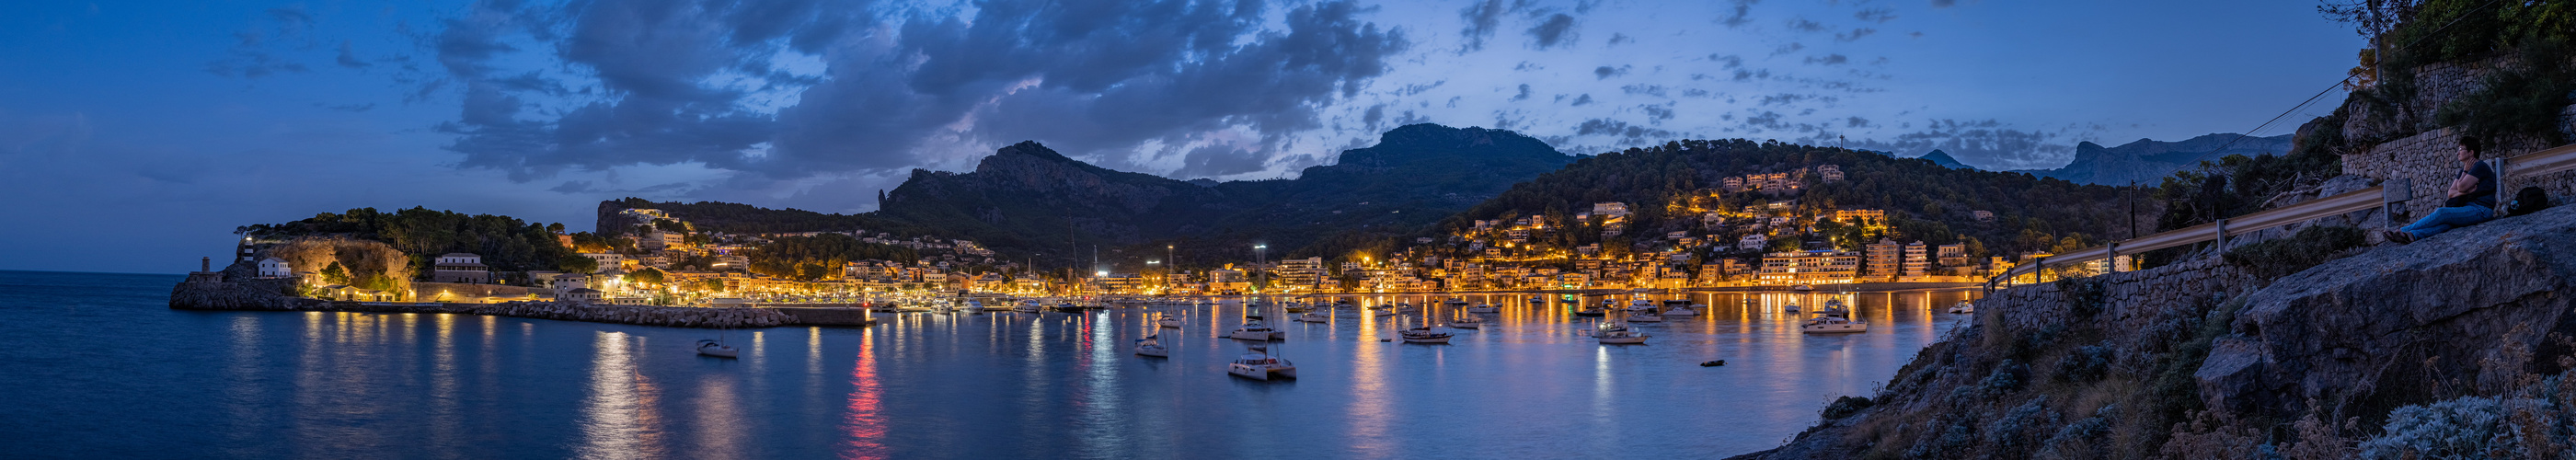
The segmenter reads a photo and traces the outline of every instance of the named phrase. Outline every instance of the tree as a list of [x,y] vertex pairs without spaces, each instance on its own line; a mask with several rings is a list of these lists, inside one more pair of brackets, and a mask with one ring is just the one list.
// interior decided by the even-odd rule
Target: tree
[[666,274],[658,269],[648,267],[629,273],[626,277],[627,281],[631,282],[647,284],[661,284],[665,282],[666,278]]
[[556,265],[569,273],[595,273],[598,269],[597,260],[576,254],[561,257]]
[[817,281],[826,277],[829,273],[829,269],[821,264],[809,262],[797,264],[795,268],[796,272],[795,279],[803,281]]
[[339,285],[346,285],[351,283],[347,271],[338,261],[331,261],[330,264],[319,272],[325,282],[330,284]]

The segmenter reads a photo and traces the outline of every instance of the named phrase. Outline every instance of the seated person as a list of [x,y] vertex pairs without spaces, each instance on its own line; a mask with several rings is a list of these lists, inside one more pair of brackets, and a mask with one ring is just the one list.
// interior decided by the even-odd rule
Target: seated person
[[2457,157],[2464,167],[2448,190],[2448,199],[2442,208],[2437,209],[2415,222],[2397,230],[2384,230],[2383,236],[2389,241],[2403,244],[2435,235],[2451,229],[2472,225],[2493,219],[2498,181],[2495,171],[2486,164],[2477,160],[2477,153],[2481,147],[2477,137],[2460,136]]

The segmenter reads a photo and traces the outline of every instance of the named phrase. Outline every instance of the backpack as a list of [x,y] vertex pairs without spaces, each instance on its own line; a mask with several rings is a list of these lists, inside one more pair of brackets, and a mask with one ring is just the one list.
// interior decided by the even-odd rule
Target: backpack
[[2507,204],[2506,210],[2508,216],[2519,216],[2529,214],[2543,210],[2551,206],[2547,195],[2540,187],[2524,187],[2517,192],[2512,201]]

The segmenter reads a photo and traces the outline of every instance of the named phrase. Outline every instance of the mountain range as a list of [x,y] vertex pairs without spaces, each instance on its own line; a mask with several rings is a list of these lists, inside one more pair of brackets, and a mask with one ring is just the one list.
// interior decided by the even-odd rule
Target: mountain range
[[[1384,133],[1376,145],[1342,152],[1334,163],[1305,168],[1297,178],[1247,181],[1178,180],[1147,174],[1112,170],[1075,160],[1033,141],[1003,147],[967,172],[915,170],[903,184],[883,194],[876,212],[847,216],[780,210],[799,214],[799,220],[880,229],[933,231],[940,236],[972,239],[994,250],[1062,261],[1087,256],[1090,251],[1116,251],[1150,243],[1168,244],[1186,260],[1240,260],[1252,255],[1252,244],[1267,245],[1271,255],[1283,255],[1331,233],[1374,228],[1414,228],[1435,222],[1539,175],[1562,168],[1575,159],[1538,140],[1509,131],[1415,123]],[[787,229],[772,225],[780,216],[739,214],[733,207],[709,203],[675,206],[628,198],[602,203],[603,222],[618,208],[656,207],[706,229],[721,231],[814,231],[840,228]]]
[[2151,185],[2177,171],[2195,166],[2200,162],[2237,154],[2255,156],[2285,153],[2291,148],[2293,135],[2287,134],[2269,137],[2255,137],[2222,133],[2204,135],[2185,140],[2168,142],[2142,139],[2115,147],[2106,147],[2090,142],[2081,142],[2076,146],[2074,159],[2067,165],[2056,169],[2015,171],[2081,183],[2111,185],[2126,185],[2132,181]]

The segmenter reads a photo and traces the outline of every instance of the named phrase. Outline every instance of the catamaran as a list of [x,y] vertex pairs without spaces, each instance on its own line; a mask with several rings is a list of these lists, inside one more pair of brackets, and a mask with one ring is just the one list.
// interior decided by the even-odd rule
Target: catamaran
[[1227,372],[1231,375],[1265,381],[1274,378],[1296,379],[1296,369],[1293,364],[1287,360],[1274,357],[1267,353],[1268,349],[1267,345],[1253,345],[1247,347],[1250,352],[1229,363]]

